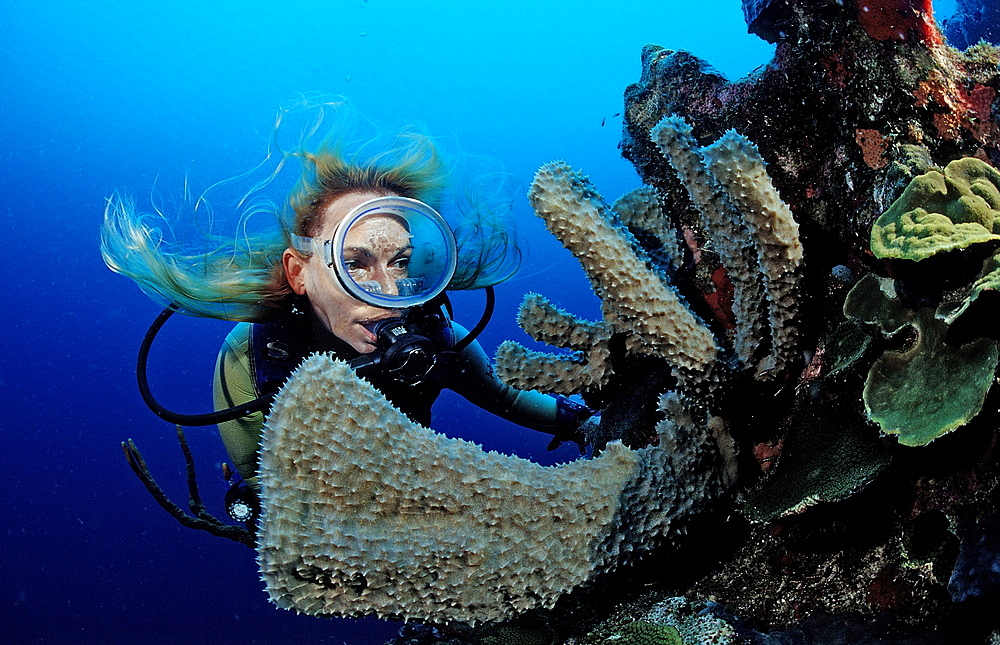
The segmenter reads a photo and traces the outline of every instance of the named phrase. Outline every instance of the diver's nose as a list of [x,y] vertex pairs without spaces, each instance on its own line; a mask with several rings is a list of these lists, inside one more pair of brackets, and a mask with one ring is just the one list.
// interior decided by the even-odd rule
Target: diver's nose
[[372,278],[381,285],[383,294],[391,296],[399,296],[399,291],[396,282],[390,275],[387,265],[379,263]]

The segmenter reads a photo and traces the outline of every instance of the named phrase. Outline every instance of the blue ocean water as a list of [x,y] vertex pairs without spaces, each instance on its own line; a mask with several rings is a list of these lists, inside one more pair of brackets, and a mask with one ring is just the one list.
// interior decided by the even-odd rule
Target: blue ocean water
[[[623,89],[639,78],[639,51],[646,42],[692,51],[735,80],[768,61],[774,48],[746,33],[739,0],[594,2],[329,0],[171,2],[8,0],[0,10],[0,196],[2,257],[14,264],[4,277],[9,300],[0,319],[5,344],[0,375],[4,400],[1,455],[0,641],[16,643],[381,643],[399,627],[382,621],[316,619],[277,609],[267,602],[249,548],[181,527],[155,504],[124,463],[119,444],[133,437],[162,485],[181,503],[186,495],[183,461],[171,425],[156,418],[140,401],[134,375],[136,349],[158,308],[129,281],[105,269],[98,252],[98,230],[106,196],[123,189],[143,199],[153,189],[181,192],[185,181],[202,187],[245,171],[262,158],[277,106],[303,92],[347,96],[364,116],[394,125],[420,120],[434,134],[452,136],[466,152],[493,157],[526,188],[536,167],[557,157],[588,173],[609,201],[636,186],[639,179],[618,153]],[[496,315],[481,340],[490,354],[503,339],[529,341],[513,320],[523,293],[535,290],[572,311],[597,319],[599,306],[575,260],[550,237],[531,213],[522,190],[514,207],[529,253],[521,274],[499,287]],[[153,388],[168,406],[187,412],[209,410],[211,367],[228,323],[175,317],[160,336],[150,367]],[[456,397],[444,396],[435,409],[435,429],[546,463],[573,458],[571,447],[546,454],[547,438],[480,413]],[[213,428],[187,431],[199,467],[202,493],[212,512],[222,516],[220,463],[227,458]],[[460,321],[470,325],[478,319],[482,295],[456,295]]]

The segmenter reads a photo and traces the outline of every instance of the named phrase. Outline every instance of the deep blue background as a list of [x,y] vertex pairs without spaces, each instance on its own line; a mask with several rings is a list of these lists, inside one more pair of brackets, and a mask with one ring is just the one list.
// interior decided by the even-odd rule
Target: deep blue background
[[[164,642],[263,643],[303,642],[380,643],[395,632],[395,625],[375,621],[323,620],[277,610],[267,602],[249,548],[181,527],[154,504],[121,458],[120,441],[133,436],[162,484],[181,502],[187,493],[173,428],[145,409],[133,383],[136,346],[158,308],[129,281],[104,268],[97,247],[104,198],[118,188],[143,197],[154,187],[179,191],[185,178],[201,187],[244,171],[261,159],[277,106],[302,91],[347,95],[362,114],[386,123],[424,122],[432,133],[455,136],[466,152],[493,156],[526,187],[538,165],[559,157],[589,174],[609,201],[638,184],[634,171],[618,154],[623,89],[639,79],[639,51],[646,42],[691,50],[735,80],[769,59],[773,48],[746,33],[738,0],[575,2],[406,2],[402,0],[187,2],[6,0],[0,11],[0,246],[7,299],[1,314],[3,416],[0,422],[0,641],[64,643]],[[529,342],[513,321],[522,294],[531,289],[580,314],[597,318],[597,303],[574,259],[548,236],[521,197],[515,206],[530,252],[521,274],[498,288],[498,310],[482,341],[490,354],[504,338]],[[151,367],[153,386],[167,405],[189,412],[209,409],[211,368],[227,323],[176,317],[160,336]],[[445,396],[436,409],[435,429],[549,463],[573,456],[568,448],[546,455],[545,438],[479,414],[457,399]],[[216,514],[224,487],[217,466],[226,457],[213,428],[187,431],[200,467],[203,495]],[[461,320],[471,326],[479,316],[481,294],[457,296]]]

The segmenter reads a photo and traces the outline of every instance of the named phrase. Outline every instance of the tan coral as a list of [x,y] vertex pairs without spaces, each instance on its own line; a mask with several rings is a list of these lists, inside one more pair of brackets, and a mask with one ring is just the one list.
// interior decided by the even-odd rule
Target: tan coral
[[711,368],[716,361],[718,349],[710,331],[686,306],[673,287],[651,268],[647,259],[636,254],[638,246],[625,229],[612,222],[598,193],[586,178],[562,162],[554,162],[539,168],[528,196],[537,214],[544,219],[549,230],[577,257],[587,274],[595,292],[601,299],[604,318],[614,331],[626,333],[626,346],[630,351],[658,356],[680,370],[703,373]]
[[[699,149],[685,120],[666,116],[650,133],[686,188],[723,266],[722,277],[732,283],[734,328],[729,344],[741,367],[754,369],[758,378],[769,378],[785,372],[797,362],[798,291],[803,259],[798,227],[787,205],[779,197],[752,142],[732,131],[708,148]],[[528,195],[533,206],[553,234],[579,259],[601,301],[607,335],[621,334],[627,352],[664,358],[684,385],[715,382],[714,366],[721,364],[720,350],[712,331],[690,309],[622,222],[652,234],[666,253],[668,270],[677,270],[683,263],[676,232],[672,232],[654,191],[646,186],[622,197],[610,212],[588,179],[560,161],[541,167]],[[560,393],[574,393],[606,384],[609,373],[601,368],[600,359],[607,356],[607,344],[572,347],[595,355],[559,357],[532,352],[507,342],[496,357],[501,374],[510,377],[509,383]],[[547,319],[559,319],[554,308],[522,310],[518,320],[535,339],[561,347],[573,346],[558,333],[542,338],[536,332]]]
[[684,246],[680,241],[667,212],[663,211],[657,191],[649,186],[641,186],[617,198],[612,205],[612,210],[619,221],[631,230],[642,230],[653,236],[659,243],[659,252],[666,264],[673,271],[680,269],[684,262]]
[[[714,438],[681,411],[659,425],[661,446],[634,451],[614,442],[597,458],[547,468],[515,457],[484,452],[473,443],[445,438],[408,420],[342,362],[323,354],[306,359],[278,395],[264,430],[260,475],[263,511],[258,538],[258,564],[269,595],[278,606],[313,615],[356,616],[371,614],[402,620],[475,623],[500,620],[530,608],[552,606],[558,597],[596,575],[610,570],[665,542],[682,530],[684,521],[722,491]],[[677,407],[681,400],[671,397],[662,404]]]
[[606,324],[583,320],[556,306],[539,294],[528,293],[519,309],[518,322],[526,332],[536,340],[558,347],[574,350],[574,355],[557,355],[531,351],[512,341],[504,341],[497,350],[496,363],[498,376],[505,382],[520,389],[539,390],[566,395],[580,393],[592,387],[601,387],[606,384],[612,373],[609,361],[611,328]]
[[733,348],[742,365],[750,367],[765,332],[763,316],[764,300],[760,282],[760,269],[756,247],[734,204],[706,167],[689,125],[681,117],[667,116],[651,131],[650,136],[671,165],[687,191],[733,285],[733,314],[735,321]]
[[802,276],[803,249],[799,236],[798,226],[787,204],[781,200],[768,175],[762,158],[754,145],[731,129],[717,141],[703,150],[710,171],[734,201],[750,231],[757,246],[758,262],[764,277],[768,303],[768,316],[772,344],[770,364],[761,365],[758,369],[763,374],[778,373],[799,361],[797,344],[799,332],[796,322],[799,305],[799,285]]

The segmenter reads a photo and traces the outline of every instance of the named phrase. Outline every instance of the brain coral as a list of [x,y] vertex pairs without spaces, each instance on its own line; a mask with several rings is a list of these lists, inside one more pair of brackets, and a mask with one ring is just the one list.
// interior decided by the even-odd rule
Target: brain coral
[[685,645],[675,627],[667,625],[660,625],[645,621],[635,621],[622,628],[610,641],[622,645]]
[[914,178],[899,198],[876,220],[871,233],[871,250],[878,257],[884,259],[904,259],[918,261],[928,258],[939,252],[963,249],[975,244],[1000,240],[1000,172],[976,158],[969,157],[950,162],[942,172],[934,170]]
[[270,599],[279,606],[314,615],[355,616],[369,614],[404,620],[475,623],[501,620],[529,608],[552,606],[559,596],[601,572],[610,570],[671,539],[689,518],[722,490],[717,452],[710,424],[695,424],[677,396],[665,396],[662,404],[670,420],[658,424],[660,446],[634,451],[614,442],[597,458],[547,468],[512,456],[484,452],[474,444],[441,436],[406,419],[374,387],[358,378],[346,364],[323,354],[306,359],[279,393],[264,429],[260,470],[262,514],[258,539],[258,562]]

